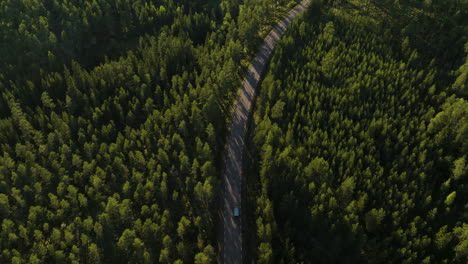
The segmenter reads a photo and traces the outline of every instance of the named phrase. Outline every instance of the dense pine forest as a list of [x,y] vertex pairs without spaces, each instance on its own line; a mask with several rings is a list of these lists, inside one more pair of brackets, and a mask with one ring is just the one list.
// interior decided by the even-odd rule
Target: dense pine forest
[[354,0],[316,0],[306,14],[294,23],[275,51],[262,84],[251,127],[251,149],[244,159],[250,160],[247,182],[251,217],[249,223],[252,259],[256,263],[466,263],[468,256],[468,89],[467,85],[468,63],[468,1],[459,0],[444,1],[416,0],[360,1]]
[[[218,240],[222,158],[233,103],[247,66],[270,28],[298,1],[292,0],[0,0],[0,263],[214,263],[220,260]],[[467,263],[468,255],[468,0],[314,0],[308,11],[294,23],[276,49],[260,87],[245,154],[245,197],[242,209],[247,262],[262,263]]]
[[214,263],[217,256],[216,230],[221,157],[231,105],[245,67],[264,35],[274,23],[296,1],[238,0],[102,0],[86,1],[28,0],[1,0],[0,8],[0,263]]

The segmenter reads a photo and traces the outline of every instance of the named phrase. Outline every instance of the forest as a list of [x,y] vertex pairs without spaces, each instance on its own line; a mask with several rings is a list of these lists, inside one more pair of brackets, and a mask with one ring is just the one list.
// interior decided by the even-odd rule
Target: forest
[[218,224],[217,213],[222,148],[224,144],[228,117],[243,71],[265,34],[282,14],[297,2],[288,0],[209,0],[103,0],[81,1],[33,0],[1,0],[0,6],[0,263],[215,263],[219,251],[214,227]]
[[395,0],[376,1],[364,0],[315,0],[307,12],[292,24],[276,49],[262,83],[250,129],[250,150],[243,159],[248,160],[247,195],[250,217],[248,221],[250,261],[258,263],[465,263],[468,259],[468,52],[467,1]]

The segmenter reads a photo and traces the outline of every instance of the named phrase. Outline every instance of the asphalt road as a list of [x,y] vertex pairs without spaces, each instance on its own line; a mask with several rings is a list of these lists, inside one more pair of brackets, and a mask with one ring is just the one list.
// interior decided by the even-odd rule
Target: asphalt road
[[225,171],[223,177],[224,190],[223,193],[223,202],[224,206],[222,216],[224,225],[223,246],[223,263],[228,264],[238,264],[242,263],[242,232],[241,217],[234,217],[234,208],[239,207],[241,216],[243,214],[241,206],[242,162],[244,144],[244,140],[247,130],[247,124],[258,83],[276,44],[294,18],[306,8],[311,0],[304,0],[287,14],[274,28],[265,39],[263,44],[257,53],[250,67],[241,87],[231,122],[231,128],[225,151]]

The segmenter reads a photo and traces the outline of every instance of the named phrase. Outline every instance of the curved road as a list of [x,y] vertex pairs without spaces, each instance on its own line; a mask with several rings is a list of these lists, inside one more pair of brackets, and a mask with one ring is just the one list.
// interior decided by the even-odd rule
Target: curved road
[[311,0],[304,0],[288,13],[274,28],[265,39],[264,43],[257,53],[253,61],[243,82],[240,93],[237,100],[231,123],[231,128],[225,151],[225,171],[223,177],[224,188],[223,197],[224,206],[222,216],[224,225],[223,260],[224,264],[238,264],[242,263],[242,239],[241,218],[235,218],[233,211],[235,207],[241,208],[241,189],[242,161],[244,145],[244,140],[247,130],[247,123],[251,108],[255,95],[257,85],[260,80],[263,71],[277,42],[282,36],[293,19],[307,7]]

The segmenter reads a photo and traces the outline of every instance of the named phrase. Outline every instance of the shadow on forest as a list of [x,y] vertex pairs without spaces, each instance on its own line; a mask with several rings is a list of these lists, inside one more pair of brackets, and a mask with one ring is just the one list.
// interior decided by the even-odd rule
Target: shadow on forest
[[334,217],[327,216],[327,214],[339,214],[342,208],[337,207],[335,212],[326,210],[314,216],[312,215],[310,206],[309,208],[306,203],[300,201],[309,201],[311,196],[307,192],[303,192],[304,188],[304,184],[300,182],[295,183],[293,179],[286,177],[277,177],[271,181],[270,196],[274,202],[274,213],[277,226],[273,241],[275,241],[273,247],[280,256],[286,257],[285,263],[291,263],[291,261],[310,263],[363,263],[365,260],[361,254],[361,236],[353,232],[351,227],[341,218],[337,221],[330,222],[326,220]]

